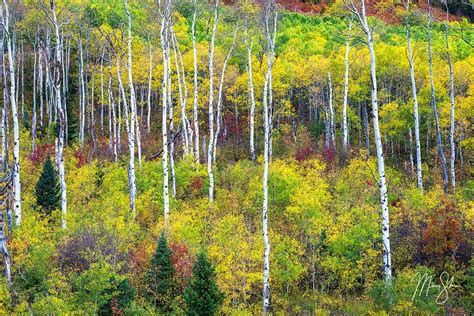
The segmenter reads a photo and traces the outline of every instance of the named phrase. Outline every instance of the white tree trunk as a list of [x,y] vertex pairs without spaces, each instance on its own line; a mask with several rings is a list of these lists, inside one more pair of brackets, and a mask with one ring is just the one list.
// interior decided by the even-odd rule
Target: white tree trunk
[[108,105],[109,127],[109,149],[114,158],[115,163],[118,159],[117,144],[117,121],[115,107],[112,90],[112,78],[110,75],[108,85]]
[[36,34],[34,46],[34,52],[33,85],[33,106],[32,110],[31,129],[32,142],[31,145],[31,151],[32,153],[35,149],[36,132],[37,122],[37,84],[36,86],[37,80],[36,81],[37,75],[37,50],[38,38],[38,34]]
[[152,80],[153,60],[152,47],[152,43],[150,37],[149,40],[149,76],[148,81],[147,102],[147,132],[150,133],[151,131],[151,98]]
[[377,84],[376,71],[376,61],[372,34],[373,36],[372,30],[368,24],[365,8],[365,0],[361,0],[361,5],[360,9],[353,5],[351,9],[357,15],[362,28],[366,35],[367,39],[367,44],[369,48],[370,57],[371,88],[372,110],[374,133],[377,159],[379,182],[381,208],[382,210],[382,233],[383,255],[383,271],[385,282],[390,285],[392,278],[391,252],[390,243],[389,219],[388,196],[385,171],[382,140],[379,126],[378,109]]
[[10,22],[9,9],[7,1],[3,0],[3,3],[5,7],[5,17],[1,11],[2,20],[7,37],[7,45],[9,66],[10,86],[10,101],[12,113],[13,127],[13,171],[14,169],[13,177],[14,195],[13,199],[15,216],[16,216],[16,225],[20,225],[22,213],[21,210],[21,192],[20,169],[20,130],[18,116],[18,110],[16,96],[16,87],[14,57],[11,29],[10,28]]
[[163,152],[162,156],[163,176],[163,191],[164,215],[165,227],[169,228],[169,191],[168,156],[168,122],[167,118],[168,106],[168,88],[169,67],[168,63],[169,45],[168,29],[169,25],[168,17],[171,9],[171,5],[170,0],[166,0],[160,13],[162,21],[161,22],[160,39],[162,51],[163,72],[162,91],[162,140]]
[[333,89],[330,70],[329,72],[328,70],[328,75],[329,95],[329,113],[330,123],[329,127],[330,129],[331,143],[331,147],[336,150],[335,130],[335,125],[334,120],[335,116],[333,102]]
[[80,127],[79,132],[79,141],[82,146],[84,143],[85,118],[85,88],[84,75],[83,56],[82,41],[80,38],[78,45],[79,51],[79,78],[79,108],[80,112],[79,117],[79,123]]
[[39,123],[41,128],[43,128],[44,124],[44,83],[43,68],[42,61],[44,57],[44,54],[42,48],[42,44],[39,45],[38,56],[38,66],[39,92],[40,109],[39,111],[40,117],[40,121]]
[[213,20],[211,37],[209,43],[208,70],[209,68],[209,116],[208,114],[209,122],[209,142],[207,152],[207,168],[209,179],[209,201],[212,203],[214,200],[214,185],[213,162],[213,153],[214,131],[214,65],[214,59],[215,37],[216,34],[219,16],[218,14],[219,4],[220,0],[214,0],[213,6],[214,8],[214,18]]
[[228,62],[231,56],[235,46],[237,34],[239,27],[237,24],[234,32],[233,41],[226,56],[223,64],[219,83],[218,96],[217,108],[216,127],[213,144],[213,162],[217,161],[216,160],[217,143],[221,128],[222,108],[222,103],[225,74],[227,67]]
[[352,27],[352,19],[349,24],[349,28],[346,43],[345,57],[344,61],[345,67],[344,86],[343,107],[343,148],[346,153],[348,148],[349,143],[348,120],[348,113],[347,115],[348,107],[348,102],[349,80],[349,55],[351,47],[350,42]]
[[428,0],[428,50],[429,68],[429,72],[431,92],[431,104],[433,108],[434,119],[435,119],[436,136],[438,151],[441,161],[443,172],[443,182],[444,192],[447,193],[448,191],[448,176],[447,169],[446,160],[442,146],[441,133],[439,125],[439,120],[436,101],[435,94],[435,90],[433,74],[431,44],[431,9],[430,0]]
[[450,112],[450,131],[449,133],[451,154],[450,157],[450,165],[451,181],[452,191],[455,192],[456,183],[455,164],[456,151],[455,144],[455,102],[454,87],[453,66],[451,58],[449,43],[449,10],[446,2],[445,4],[446,8],[446,14],[445,37],[446,47],[447,51],[446,56],[449,68],[449,83],[450,105],[451,103]]
[[61,224],[62,228],[66,228],[67,224],[66,218],[67,212],[67,198],[65,174],[64,159],[65,128],[65,118],[66,116],[65,109],[62,103],[61,91],[61,66],[62,60],[61,56],[62,50],[60,43],[59,26],[56,15],[56,6],[53,0],[50,0],[50,4],[53,20],[55,34],[56,44],[55,48],[56,54],[55,68],[56,78],[54,86],[56,97],[56,111],[59,117],[59,136],[57,139],[57,145],[58,158],[57,162],[61,189],[61,207],[62,213]]
[[108,91],[107,89],[108,97],[108,129],[109,147],[109,151],[112,156],[113,156],[113,141],[112,118],[112,94],[111,81],[112,79],[110,74],[108,82]]
[[255,96],[253,80],[252,55],[252,50],[253,44],[252,40],[248,35],[248,23],[246,20],[246,29],[245,43],[247,50],[247,68],[248,74],[249,96],[250,100],[249,123],[249,133],[250,155],[250,159],[255,162],[256,158],[255,149],[255,125],[254,120],[255,122]]
[[194,141],[195,159],[198,164],[200,160],[199,128],[198,111],[199,111],[198,106],[198,71],[197,60],[196,37],[196,23],[198,7],[198,3],[197,0],[194,0],[194,10],[192,24],[192,34],[193,56],[193,60],[194,78],[193,82],[194,86],[193,93],[193,115],[194,137]]
[[[174,151],[174,142],[175,138],[174,123],[174,107],[172,98],[172,94],[171,73],[171,53],[170,48],[168,43],[167,64],[168,69],[167,74],[167,90],[168,110],[169,130],[170,138],[168,142],[167,146],[169,146],[169,154],[170,170],[172,194],[173,198],[176,198],[176,181],[175,174]],[[172,37],[172,29],[171,22],[169,22],[168,41],[170,41]]]
[[183,139],[183,148],[184,156],[188,156],[190,146],[189,141],[189,137],[188,139],[189,133],[187,127],[186,104],[186,81],[184,75],[184,71],[182,75],[178,61],[179,49],[179,45],[173,32],[171,35],[171,42],[173,47],[174,55],[174,59],[178,84],[178,91],[181,114],[182,133]]
[[1,122],[2,147],[1,166],[5,170],[9,169],[8,162],[9,159],[8,154],[8,139],[9,141],[8,132],[9,131],[8,124],[8,108],[9,104],[8,82],[6,68],[5,56],[4,52],[5,32],[3,29],[1,33],[2,38],[0,42],[0,50],[2,66],[2,78],[3,98],[3,102]]
[[414,104],[414,126],[415,138],[416,158],[417,182],[418,188],[423,189],[422,167],[421,152],[420,136],[419,125],[418,100],[417,95],[417,90],[415,76],[414,64],[413,53],[411,43],[411,38],[408,21],[407,19],[406,21],[407,46],[408,48],[408,57],[410,69],[410,75],[412,95]]
[[[121,68],[119,58],[116,54],[117,79],[118,78],[120,93],[121,91],[121,99],[123,103],[127,135],[128,136],[129,158],[128,179],[129,177],[129,194],[130,210],[133,218],[135,214],[136,185],[135,172],[135,154],[134,156],[135,148],[135,136],[133,135],[131,130],[136,126],[130,122],[128,106],[127,97],[123,84],[122,79]],[[119,113],[119,123],[122,116]],[[118,106],[120,109],[120,101]]]
[[[130,208],[133,220],[135,217],[135,207],[136,189],[135,166],[135,139],[136,135],[135,131],[136,125],[136,98],[135,91],[133,83],[132,68],[132,58],[131,47],[132,43],[131,26],[131,15],[128,8],[127,0],[124,0],[124,5],[128,19],[128,36],[127,40],[128,44],[127,57],[127,64],[130,98],[130,118],[128,135],[129,137],[129,151],[130,156],[129,163],[129,170],[130,192]],[[125,105],[126,96],[127,95],[123,94],[124,103]],[[127,122],[129,119],[127,114],[127,116]],[[141,162],[139,160],[139,165]]]
[[[2,255],[4,264],[4,273],[6,277],[9,288],[13,285],[11,275],[11,265],[12,261],[7,246],[7,240],[5,232],[5,224],[3,211],[0,211],[0,251]],[[3,205],[3,200],[2,203]]]
[[410,166],[410,173],[412,177],[414,174],[414,167],[413,150],[413,143],[412,130],[413,129],[409,128],[409,148]]
[[[262,100],[263,106],[264,132],[264,156],[263,185],[262,225],[262,231],[264,244],[263,267],[263,314],[266,315],[270,312],[270,241],[268,231],[268,184],[269,164],[271,159],[270,146],[270,132],[270,113],[269,106],[271,103],[272,90],[271,81],[274,53],[274,36],[272,37],[270,30],[270,17],[275,9],[275,4],[273,0],[267,0],[264,7],[264,23],[266,39],[266,46],[265,51],[267,59],[267,68],[265,76],[263,96]],[[275,12],[274,28],[276,31],[276,25],[277,21]]]
[[104,82],[103,69],[104,55],[104,51],[103,51],[101,56],[100,73],[101,96],[101,100],[100,117],[100,125],[101,135],[104,136]]

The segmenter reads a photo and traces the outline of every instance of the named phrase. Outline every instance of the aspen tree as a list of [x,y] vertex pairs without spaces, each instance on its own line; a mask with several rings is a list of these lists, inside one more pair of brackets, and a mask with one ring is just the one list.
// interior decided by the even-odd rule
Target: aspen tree
[[270,312],[270,241],[268,231],[268,180],[270,156],[270,109],[269,111],[272,87],[271,84],[271,76],[273,64],[274,48],[274,38],[271,34],[271,25],[270,18],[274,14],[274,27],[276,30],[277,16],[275,9],[275,4],[274,0],[267,0],[264,5],[263,12],[264,27],[266,40],[265,50],[267,62],[267,69],[265,74],[263,94],[263,98],[264,138],[264,153],[263,158],[264,162],[263,171],[263,194],[262,217],[262,230],[264,246],[263,265],[263,314],[266,315]]
[[18,116],[18,111],[16,95],[16,91],[15,68],[14,57],[13,36],[10,23],[10,12],[7,0],[3,0],[3,4],[4,8],[0,6],[0,12],[6,38],[8,57],[10,84],[10,95],[9,99],[11,107],[13,126],[13,179],[14,195],[13,199],[14,207],[14,211],[16,219],[16,225],[21,225],[22,216],[21,190],[20,171],[20,130]]
[[198,9],[198,0],[194,0],[194,9],[192,23],[192,35],[193,57],[193,67],[194,71],[193,84],[194,85],[193,92],[193,116],[194,138],[195,161],[199,163],[200,159],[200,148],[199,121],[198,116],[199,112],[198,105],[198,95],[199,91],[198,80],[197,52],[196,45],[196,24]]
[[348,107],[348,102],[349,80],[349,55],[351,47],[350,44],[351,35],[352,27],[352,18],[351,18],[348,29],[348,33],[346,43],[344,63],[345,67],[344,84],[343,107],[343,148],[346,153],[349,145],[348,119],[347,111]]
[[441,133],[439,125],[439,119],[436,101],[434,80],[433,73],[433,65],[431,45],[431,5],[430,0],[427,0],[428,6],[428,25],[427,29],[428,33],[428,50],[429,72],[430,83],[431,97],[431,103],[433,110],[433,114],[435,122],[436,135],[436,139],[438,150],[439,155],[441,160],[442,169],[443,183],[444,192],[447,193],[448,191],[448,177],[446,160],[443,149],[442,144]]
[[376,62],[373,40],[373,29],[368,23],[365,6],[365,0],[360,0],[360,7],[355,4],[353,0],[350,0],[349,8],[357,17],[360,25],[367,38],[367,44],[369,49],[370,59],[371,91],[371,97],[373,124],[377,161],[379,181],[378,185],[380,192],[380,200],[382,212],[382,233],[383,255],[383,271],[385,282],[390,285],[392,276],[391,251],[390,244],[388,196],[386,181],[385,167],[382,142],[379,124],[377,87]]
[[[411,41],[411,35],[409,25],[409,10],[410,0],[406,1],[405,6],[407,11],[407,15],[405,19],[405,24],[407,40],[408,58],[410,70],[410,76],[412,96],[414,104],[414,128],[415,138],[416,160],[417,182],[418,188],[423,189],[422,166],[420,137],[419,124],[418,102],[416,82],[415,78],[414,61],[412,48]],[[411,128],[410,133],[411,135]]]
[[56,98],[56,112],[58,113],[59,121],[59,134],[56,140],[58,147],[57,151],[59,178],[61,189],[61,207],[62,213],[61,224],[62,228],[66,228],[67,224],[66,220],[67,210],[67,197],[65,176],[64,157],[65,135],[65,119],[66,115],[65,111],[65,107],[62,103],[61,88],[61,64],[62,60],[61,57],[62,49],[60,46],[59,24],[57,20],[56,9],[56,5],[53,0],[50,0],[50,6],[51,10],[56,42],[55,49],[55,79],[54,87]]
[[215,117],[214,108],[214,60],[215,38],[218,24],[219,20],[219,8],[220,0],[213,0],[213,6],[214,16],[213,18],[211,35],[208,39],[209,50],[208,55],[209,86],[208,115],[209,123],[209,140],[207,152],[207,169],[209,180],[209,201],[212,203],[214,200],[214,184],[213,161],[213,157],[214,128],[214,115]]
[[455,140],[455,105],[454,84],[453,65],[451,56],[450,52],[449,37],[449,10],[447,2],[445,2],[446,12],[445,35],[446,54],[446,58],[449,68],[449,81],[450,109],[450,127],[449,136],[451,153],[450,156],[450,165],[451,181],[452,191],[455,192],[456,184],[455,159],[456,155]]

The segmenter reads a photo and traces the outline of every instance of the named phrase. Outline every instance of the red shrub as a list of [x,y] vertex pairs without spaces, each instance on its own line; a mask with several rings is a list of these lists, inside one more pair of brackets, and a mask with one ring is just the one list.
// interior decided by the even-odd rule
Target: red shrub
[[332,162],[333,162],[334,159],[336,155],[336,153],[335,149],[328,147],[323,149],[323,156],[325,160],[328,164]]
[[82,151],[78,150],[76,150],[73,155],[77,160],[77,164],[75,165],[79,168],[86,164],[87,160],[85,155]]
[[203,184],[203,180],[202,177],[196,176],[198,177],[195,177],[189,186],[189,191],[192,193],[190,194],[195,194],[199,192],[202,188]]
[[455,207],[449,202],[445,202],[445,205],[431,214],[428,220],[426,228],[422,232],[423,243],[424,245],[422,251],[427,257],[428,261],[436,265],[441,265],[444,260],[456,254],[460,245],[465,238],[462,229],[461,219],[459,218],[459,214]]
[[311,157],[314,153],[314,152],[311,146],[307,146],[297,150],[295,159],[301,162],[302,161],[304,161]]
[[52,144],[41,144],[43,145],[38,145],[34,148],[36,149],[30,153],[29,158],[31,161],[36,163],[43,162],[48,155],[54,156],[55,146]]
[[170,243],[170,248],[172,252],[172,259],[175,270],[175,275],[181,290],[184,290],[188,279],[192,276],[192,271],[193,259],[191,254],[187,246],[183,243]]

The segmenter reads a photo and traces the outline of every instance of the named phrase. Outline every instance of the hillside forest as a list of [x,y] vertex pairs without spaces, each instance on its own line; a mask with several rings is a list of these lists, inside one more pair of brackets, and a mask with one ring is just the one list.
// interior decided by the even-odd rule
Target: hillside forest
[[474,313],[474,195],[473,162],[474,63],[473,6],[469,1],[416,0],[306,0],[0,0],[0,139],[0,314],[185,315],[360,315],[441,314],[468,315]]

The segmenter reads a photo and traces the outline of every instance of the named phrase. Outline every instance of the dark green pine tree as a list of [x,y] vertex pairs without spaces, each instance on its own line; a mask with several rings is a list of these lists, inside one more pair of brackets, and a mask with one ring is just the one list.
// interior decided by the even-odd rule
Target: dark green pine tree
[[78,133],[78,126],[79,124],[77,115],[73,109],[69,104],[67,107],[67,126],[68,124],[67,131],[67,135],[68,145],[70,145],[77,141],[79,136]]
[[42,213],[46,215],[50,215],[52,210],[59,208],[60,204],[60,188],[58,178],[52,162],[49,154],[43,166],[42,172],[38,181],[36,185],[35,192],[37,203],[41,208]]
[[220,291],[215,281],[215,271],[205,252],[200,252],[193,267],[193,276],[184,293],[184,297],[187,307],[186,315],[214,315],[224,300],[224,293]]
[[146,272],[145,278],[147,293],[149,298],[160,311],[166,313],[172,311],[172,304],[177,295],[177,287],[174,278],[175,270],[172,261],[172,253],[168,245],[166,237],[162,234],[159,239],[156,251],[151,261],[151,268]]

